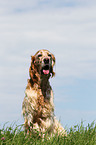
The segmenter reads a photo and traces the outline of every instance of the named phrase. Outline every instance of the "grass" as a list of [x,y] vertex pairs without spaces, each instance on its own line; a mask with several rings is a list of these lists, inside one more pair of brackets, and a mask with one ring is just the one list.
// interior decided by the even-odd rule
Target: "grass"
[[67,130],[67,137],[57,136],[57,135],[53,137],[50,139],[47,138],[41,139],[38,134],[39,134],[38,132],[35,134],[28,135],[23,131],[23,127],[22,125],[20,126],[16,126],[14,130],[13,128],[15,127],[12,125],[8,127],[5,127],[5,124],[3,127],[0,131],[0,145],[96,145],[96,126],[94,122],[91,122],[93,123],[87,125],[87,127],[84,127],[84,125],[82,121],[81,124],[70,128],[71,129]]

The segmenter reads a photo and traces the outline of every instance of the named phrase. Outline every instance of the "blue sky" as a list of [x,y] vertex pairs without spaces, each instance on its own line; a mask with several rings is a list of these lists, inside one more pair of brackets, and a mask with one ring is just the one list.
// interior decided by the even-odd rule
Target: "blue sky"
[[56,64],[55,68],[56,74],[55,78],[50,80],[53,87],[54,93],[55,113],[58,119],[60,119],[62,124],[69,127],[81,122],[82,118],[85,122],[85,124],[89,123],[96,119],[96,104],[95,106],[96,98],[96,35],[96,0],[64,0],[66,1],[61,0],[57,1],[58,0],[24,0],[18,1],[8,0],[10,1],[4,0],[6,1],[0,1],[0,115],[1,113],[0,122],[1,125],[8,121],[11,122],[18,120],[18,124],[23,123],[23,119],[21,115],[22,107],[22,103],[24,96],[24,92],[27,84],[27,80],[29,76],[28,71],[30,64],[30,56],[35,54],[36,51],[40,49],[45,48],[51,51],[55,55],[56,59]]

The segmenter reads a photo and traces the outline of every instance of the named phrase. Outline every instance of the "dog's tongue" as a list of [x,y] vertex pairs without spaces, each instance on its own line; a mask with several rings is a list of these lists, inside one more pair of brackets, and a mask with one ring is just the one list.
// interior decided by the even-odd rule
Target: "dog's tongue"
[[43,70],[44,75],[45,74],[49,74],[49,70]]

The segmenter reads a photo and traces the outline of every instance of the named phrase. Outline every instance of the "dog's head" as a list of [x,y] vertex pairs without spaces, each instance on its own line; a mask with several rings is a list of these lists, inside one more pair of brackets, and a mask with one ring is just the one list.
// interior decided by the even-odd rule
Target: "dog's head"
[[55,74],[53,70],[53,66],[55,65],[55,59],[54,55],[47,50],[46,50],[42,49],[44,50],[40,50],[33,56],[31,56],[31,65],[29,70],[30,78],[31,78],[33,82],[35,82],[40,81],[38,80],[42,77],[46,78],[44,77],[49,78],[51,76],[53,77]]

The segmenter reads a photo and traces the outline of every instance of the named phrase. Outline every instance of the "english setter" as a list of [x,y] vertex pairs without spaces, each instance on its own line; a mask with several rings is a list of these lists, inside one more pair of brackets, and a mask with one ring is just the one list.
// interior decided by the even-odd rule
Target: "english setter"
[[30,79],[28,79],[28,83],[25,92],[25,96],[22,107],[23,114],[25,122],[25,124],[24,122],[25,128],[28,132],[28,128],[30,128],[33,130],[37,130],[41,133],[42,131],[43,135],[46,131],[49,135],[56,134],[58,131],[58,134],[66,135],[66,133],[64,129],[56,118],[54,114],[54,109],[53,96],[53,92],[49,82],[49,78],[54,76],[55,74],[54,70],[53,72],[53,67],[55,64],[55,59],[54,55],[47,50],[42,49],[44,50],[40,50],[33,56],[31,56],[31,67],[30,65],[29,71]]

